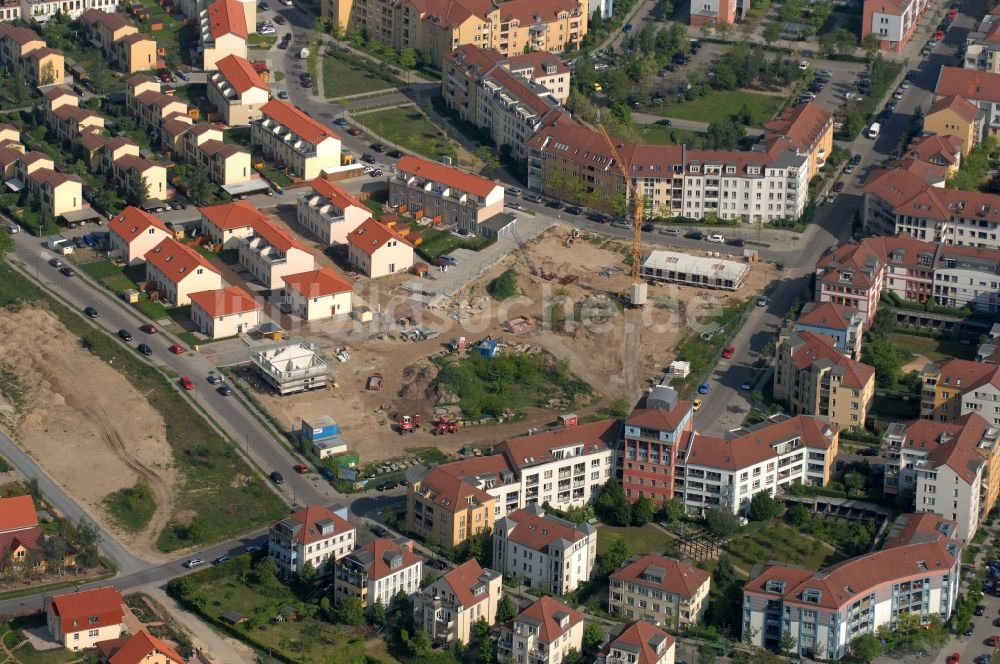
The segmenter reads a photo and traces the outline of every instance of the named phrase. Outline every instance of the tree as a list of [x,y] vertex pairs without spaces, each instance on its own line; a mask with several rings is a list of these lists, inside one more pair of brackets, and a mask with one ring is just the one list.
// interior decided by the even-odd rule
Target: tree
[[902,367],[905,361],[905,357],[898,347],[892,343],[888,336],[873,338],[863,345],[862,352],[862,362],[875,368],[876,382],[880,387],[890,387],[896,384],[900,377]]
[[600,492],[595,507],[595,511],[601,519],[612,525],[622,527],[630,525],[631,521],[631,506],[626,498],[621,485],[615,478],[611,478],[605,483]]
[[855,472],[852,472],[845,475],[844,482],[848,491],[848,495],[860,493],[863,489],[865,484],[865,477],[859,473]]
[[317,570],[311,561],[306,561],[299,573],[299,580],[303,585],[308,586],[314,582],[317,575]]
[[617,536],[614,540],[611,548],[604,553],[599,555],[597,563],[598,571],[596,576],[603,576],[607,575],[621,567],[634,553],[624,537]]
[[628,105],[620,101],[617,101],[609,107],[609,112],[614,122],[619,125],[628,126],[632,123],[632,112]]
[[769,46],[780,40],[782,32],[780,23],[776,22],[771,22],[763,29],[763,39]]
[[650,523],[654,518],[656,509],[654,501],[646,496],[640,496],[638,500],[632,505],[631,514],[631,522],[633,526],[640,527]]
[[488,175],[499,167],[501,163],[496,151],[488,146],[483,145],[476,149],[474,153],[475,157],[484,164],[480,172]]
[[867,633],[854,638],[850,643],[850,649],[853,656],[863,662],[869,663],[882,654],[882,645],[879,639],[875,634]]
[[481,641],[479,653],[479,664],[493,664],[495,660],[495,655],[493,643],[490,639],[485,639]]
[[727,510],[714,508],[707,511],[705,515],[706,523],[709,530],[714,534],[720,537],[726,537],[733,534],[739,530],[740,525],[736,516]]
[[399,55],[399,65],[405,70],[411,70],[417,65],[417,52],[412,48],[406,48],[401,51]]
[[126,198],[130,204],[138,206],[150,199],[150,193],[149,186],[145,177],[138,173],[134,173],[126,193]]
[[808,507],[800,503],[797,503],[788,509],[787,516],[789,523],[797,528],[804,526],[808,523],[811,518]]
[[374,627],[379,628],[383,627],[386,622],[386,610],[381,598],[378,598],[374,604],[369,608],[367,618],[368,624]]
[[515,606],[509,595],[504,595],[499,601],[497,609],[497,623],[506,623],[514,619],[517,614]]
[[765,490],[754,494],[751,500],[749,515],[750,519],[756,521],[767,521],[779,515],[782,509],[781,503],[774,498],[769,491]]
[[661,510],[661,515],[663,520],[669,523],[673,523],[682,519],[685,514],[685,509],[682,502],[677,499],[664,500]]
[[473,635],[475,640],[479,642],[485,641],[489,635],[491,627],[484,616],[482,616],[473,624]]
[[575,648],[571,648],[567,650],[562,660],[563,664],[580,664],[581,660],[581,655],[579,651]]
[[354,626],[364,626],[366,623],[366,618],[361,599],[357,597],[347,597],[342,599],[340,603],[334,611],[334,620],[336,623]]
[[55,81],[56,75],[54,66],[52,62],[47,62],[42,67],[39,73],[38,82],[38,86],[45,86],[52,85]]
[[721,122],[715,121],[709,124],[707,132],[707,136],[708,144],[711,149],[735,149],[739,147],[740,142],[746,135],[746,129],[741,125],[736,123],[731,120]]
[[212,184],[206,170],[201,168],[192,168],[189,174],[188,181],[188,195],[195,201],[199,203],[205,203],[210,195],[212,190]]
[[791,655],[796,654],[798,645],[797,638],[793,635],[789,633],[785,633],[781,638],[779,642],[779,648],[781,652]]
[[723,61],[716,66],[715,70],[715,75],[712,81],[714,88],[725,90],[733,90],[739,87],[739,83],[736,72],[728,62]]
[[604,639],[604,635],[603,631],[598,623],[591,621],[587,621],[583,632],[582,645],[583,651],[589,654],[595,653],[600,646]]

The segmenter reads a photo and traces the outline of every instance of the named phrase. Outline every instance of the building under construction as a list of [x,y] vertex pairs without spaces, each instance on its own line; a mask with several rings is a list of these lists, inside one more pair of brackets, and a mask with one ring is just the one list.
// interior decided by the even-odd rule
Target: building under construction
[[723,259],[715,255],[698,256],[668,251],[652,251],[642,265],[642,277],[646,279],[716,289],[735,291],[742,285],[750,271],[750,266],[746,263]]
[[290,341],[251,349],[251,359],[264,381],[282,396],[308,390],[326,388],[329,382],[329,367],[325,360],[316,352],[312,343],[298,341]]

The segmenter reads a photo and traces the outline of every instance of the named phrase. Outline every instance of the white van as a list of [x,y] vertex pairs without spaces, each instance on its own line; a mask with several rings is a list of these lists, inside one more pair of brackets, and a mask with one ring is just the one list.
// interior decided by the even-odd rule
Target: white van
[[867,135],[869,139],[875,139],[879,135],[880,129],[880,123],[876,122],[869,127]]

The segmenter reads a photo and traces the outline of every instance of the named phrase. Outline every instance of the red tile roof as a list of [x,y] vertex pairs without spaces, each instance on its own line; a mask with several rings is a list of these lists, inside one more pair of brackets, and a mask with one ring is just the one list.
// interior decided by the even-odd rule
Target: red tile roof
[[241,3],[236,0],[217,0],[208,6],[207,10],[211,34],[214,41],[228,34],[234,34],[244,39],[248,37],[245,15]]
[[653,554],[647,554],[634,557],[622,567],[611,574],[610,578],[615,581],[624,581],[650,587],[685,598],[692,598],[710,578],[710,573],[676,559]]
[[36,510],[33,499],[30,495],[25,495],[0,499],[0,533],[25,529],[38,525]]
[[[522,622],[526,619],[538,623],[538,640],[544,643],[552,643],[582,621],[582,615],[565,604],[550,596],[544,596],[529,606],[514,619],[514,623]],[[564,626],[560,623],[566,619]]]
[[109,231],[121,238],[125,243],[129,243],[140,235],[145,233],[151,228],[157,228],[172,237],[173,233],[166,225],[153,214],[132,206],[128,206],[120,213],[112,218],[108,223]]
[[264,307],[242,288],[238,286],[231,286],[224,288],[190,293],[190,301],[205,311],[210,317],[214,318],[241,313],[245,313],[260,310]]
[[[412,551],[412,541],[401,543],[390,539],[379,538],[362,547],[356,549],[345,558],[355,563],[359,563],[367,570],[370,581],[375,581],[420,563],[424,559]],[[390,567],[389,560],[395,557],[402,557],[402,564],[395,567]]]
[[803,330],[790,334],[788,341],[789,348],[793,350],[792,363],[798,370],[804,370],[814,366],[833,367],[833,374],[839,375],[842,386],[863,390],[875,376],[874,368],[843,355],[835,346],[834,340],[827,336]]
[[533,505],[526,508],[516,510],[508,514],[505,518],[517,525],[508,527],[507,540],[528,549],[548,553],[550,545],[563,540],[573,544],[595,534],[593,526],[586,524],[577,525],[569,521],[548,514],[539,506]]
[[22,47],[31,42],[40,41],[44,42],[40,36],[31,30],[14,26],[8,23],[0,23],[0,38],[11,40]]
[[80,19],[83,23],[90,25],[99,24],[103,25],[111,31],[115,31],[124,27],[135,27],[121,16],[116,13],[110,13],[95,9],[88,9],[81,14]]
[[1000,224],[1000,195],[971,191],[938,187],[929,187],[921,178],[906,171],[897,169],[875,171],[865,184],[864,191],[877,196],[887,203],[895,215],[906,215],[921,219],[929,219],[937,221],[947,221],[953,216],[960,216],[977,221],[982,220]]
[[50,606],[51,611],[61,619],[61,626],[63,634],[123,624],[124,617],[122,596],[115,588],[109,586],[54,596]]
[[515,468],[520,469],[556,460],[552,451],[573,445],[582,444],[584,454],[607,451],[617,442],[620,426],[618,420],[603,420],[595,422],[512,439],[501,444],[497,449],[505,454],[510,464]]
[[[820,258],[817,265],[817,278],[823,282],[837,284],[850,284],[852,288],[870,288],[876,283],[884,267],[884,260],[865,243],[854,243],[839,246],[830,253]],[[844,280],[841,276],[848,273],[853,277],[849,280]]]
[[916,138],[908,147],[904,154],[904,158],[908,157],[945,165],[953,165],[957,166],[961,158],[962,140],[953,135],[943,136],[935,134]]
[[967,483],[972,483],[985,462],[985,458],[978,453],[978,444],[983,440],[990,425],[982,416],[973,412],[962,416],[951,422],[939,422],[923,419],[912,422],[905,428],[905,438],[902,445],[905,449],[929,451],[928,459],[933,467],[948,466]]
[[[292,540],[303,545],[307,545],[355,530],[357,529],[353,524],[334,513],[322,505],[316,504],[295,511],[289,516],[275,523],[274,525],[281,523],[294,532]],[[322,532],[323,527],[332,525],[333,529],[326,534]]]
[[832,130],[832,114],[814,101],[810,101],[790,107],[779,117],[764,125],[771,136],[783,136],[789,138],[792,146],[804,149],[808,149],[814,145],[827,130]]
[[337,134],[330,128],[315,119],[289,102],[277,99],[272,99],[265,104],[260,109],[263,117],[270,118],[287,128],[308,143],[316,145],[328,139],[340,140]]
[[391,240],[395,240],[410,247],[409,242],[402,236],[394,230],[385,225],[380,223],[370,217],[348,234],[348,242],[366,254],[372,255]]
[[230,230],[251,227],[255,221],[267,223],[269,218],[247,201],[240,200],[234,202],[221,204],[212,206],[200,207],[199,211],[205,219],[221,230]]
[[829,302],[810,302],[805,305],[798,319],[797,324],[814,326],[840,330],[847,330],[851,325],[852,317],[860,315],[859,309]]
[[[532,67],[531,79],[559,74],[568,74],[570,70],[557,55],[546,51],[530,51],[532,52],[512,55],[506,60],[511,70],[522,71],[527,65]],[[555,72],[549,73],[546,68],[555,68]]]
[[484,198],[501,185],[491,180],[465,172],[411,155],[405,155],[397,164],[398,171],[458,189]]
[[217,61],[216,67],[229,84],[235,89],[237,93],[242,94],[253,88],[258,88],[266,91],[270,89],[247,59],[236,55],[232,54]]
[[1000,367],[961,359],[952,359],[933,365],[937,368],[936,381],[937,387],[960,388],[963,393],[980,386],[990,383],[1000,387]]
[[777,456],[772,445],[798,437],[804,447],[827,450],[832,446],[837,429],[819,417],[799,415],[786,420],[770,423],[748,432],[738,431],[730,438],[720,438],[698,435],[692,435],[686,460],[687,464],[714,468],[737,469],[749,467]]
[[631,646],[627,649],[630,653],[638,648],[634,661],[630,660],[631,664],[657,664],[676,642],[675,638],[660,628],[648,622],[640,620],[633,623],[625,628],[618,636],[613,639],[601,650],[598,658],[600,662],[602,657],[606,659],[613,649],[622,646]]
[[677,431],[683,420],[688,414],[692,406],[692,402],[683,400],[678,402],[670,411],[660,407],[648,408],[637,408],[632,411],[626,420],[626,424],[635,426],[663,431]]
[[142,664],[148,660],[152,654],[162,654],[171,664],[183,664],[186,660],[179,655],[172,645],[152,635],[144,629],[131,636],[115,639],[112,643],[110,648],[102,647],[106,642],[101,642],[96,645],[101,652],[110,653],[107,660],[109,664]]
[[935,91],[937,96],[959,95],[968,100],[1000,102],[1000,73],[991,72],[947,66],[943,66],[940,70]]
[[309,253],[309,251],[306,246],[294,237],[287,231],[282,229],[265,219],[255,219],[250,223],[255,235],[262,238],[271,246],[286,254],[291,250],[294,249]]
[[476,486],[447,471],[444,466],[433,468],[420,480],[420,494],[425,501],[429,501],[451,513],[466,509],[471,504],[487,504],[495,499],[489,494]]
[[338,209],[343,210],[350,206],[366,209],[362,202],[342,188],[341,186],[322,178],[317,178],[310,182],[310,186],[316,194],[325,198]]
[[203,268],[217,274],[221,274],[219,270],[215,267],[205,258],[201,254],[171,237],[164,240],[146,254],[147,263],[154,266],[175,285],[191,274],[198,268]]
[[284,281],[286,288],[291,288],[306,298],[312,298],[347,292],[351,292],[353,288],[352,284],[329,268],[323,267],[311,271],[285,276]]
[[926,115],[929,116],[933,114],[947,109],[954,112],[967,122],[973,122],[980,111],[979,107],[959,95],[953,94],[941,98],[933,102],[930,106]]
[[[441,577],[441,581],[448,585],[455,597],[458,605],[464,609],[471,607],[489,598],[488,585],[483,582],[484,571],[476,559],[471,559]],[[485,592],[481,592],[477,595],[473,592],[473,588],[483,588]]]
[[500,22],[516,20],[523,26],[554,21],[563,13],[568,13],[577,10],[588,11],[588,5],[577,0],[512,0],[499,4]]

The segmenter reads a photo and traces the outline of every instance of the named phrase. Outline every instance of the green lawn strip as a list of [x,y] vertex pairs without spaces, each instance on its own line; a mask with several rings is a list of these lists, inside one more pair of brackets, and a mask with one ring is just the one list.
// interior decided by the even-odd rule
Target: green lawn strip
[[889,336],[894,346],[911,356],[920,355],[934,362],[953,358],[966,359],[972,359],[972,353],[974,346],[962,344],[958,342],[896,332],[892,332]]
[[[414,222],[408,222],[408,226],[412,233],[420,233],[422,240],[416,247],[416,251],[425,260],[433,263],[441,256],[449,253],[458,248],[465,248],[475,251],[479,251],[491,245],[495,240],[483,237],[461,238],[447,231],[440,230],[427,226],[423,226]],[[369,207],[372,207],[369,200]]]
[[152,301],[148,299],[142,299],[135,304],[136,308],[146,316],[155,322],[169,317],[167,310],[161,303]]
[[166,425],[166,437],[173,451],[175,464],[184,480],[177,488],[176,514],[192,515],[182,523],[172,521],[158,538],[157,545],[164,551],[214,542],[247,532],[286,513],[286,507],[241,457],[229,441],[216,433],[209,423],[168,381],[160,371],[136,354],[124,353],[115,339],[68,309],[65,305],[44,293],[9,265],[0,266],[0,306],[17,299],[29,302],[44,299],[68,330],[81,338],[83,347],[102,360],[114,361],[113,365],[161,415]]
[[843,556],[831,550],[811,537],[804,535],[787,525],[779,523],[772,523],[732,539],[725,547],[735,565],[749,572],[754,565],[772,560],[780,560],[790,564],[797,564],[811,570],[820,570],[841,560]]
[[753,118],[751,126],[759,127],[771,119],[782,105],[784,100],[781,96],[766,95],[742,90],[718,91],[702,97],[680,103],[673,103],[648,107],[647,112],[661,116],[709,123],[727,120],[745,105],[749,108]]
[[357,121],[382,138],[435,161],[440,160],[442,156],[456,157],[456,150],[449,142],[445,134],[427,119],[417,110],[411,107],[384,110],[356,116]]
[[103,501],[105,507],[119,526],[131,532],[137,532],[142,530],[147,526],[157,507],[149,482],[141,476],[134,486],[121,489],[105,497]]
[[673,538],[660,527],[651,523],[640,527],[617,527],[604,524],[599,525],[597,529],[597,555],[604,553],[610,550],[616,538],[621,537],[625,539],[633,551],[643,553],[663,554]]
[[640,142],[645,144],[670,145],[685,144],[693,148],[703,145],[705,138],[704,134],[692,131],[654,124],[640,125],[632,125],[637,131]]
[[383,90],[396,87],[401,81],[397,83],[381,78],[356,62],[332,55],[322,58],[322,72],[324,84],[324,93],[327,98],[338,98]]

